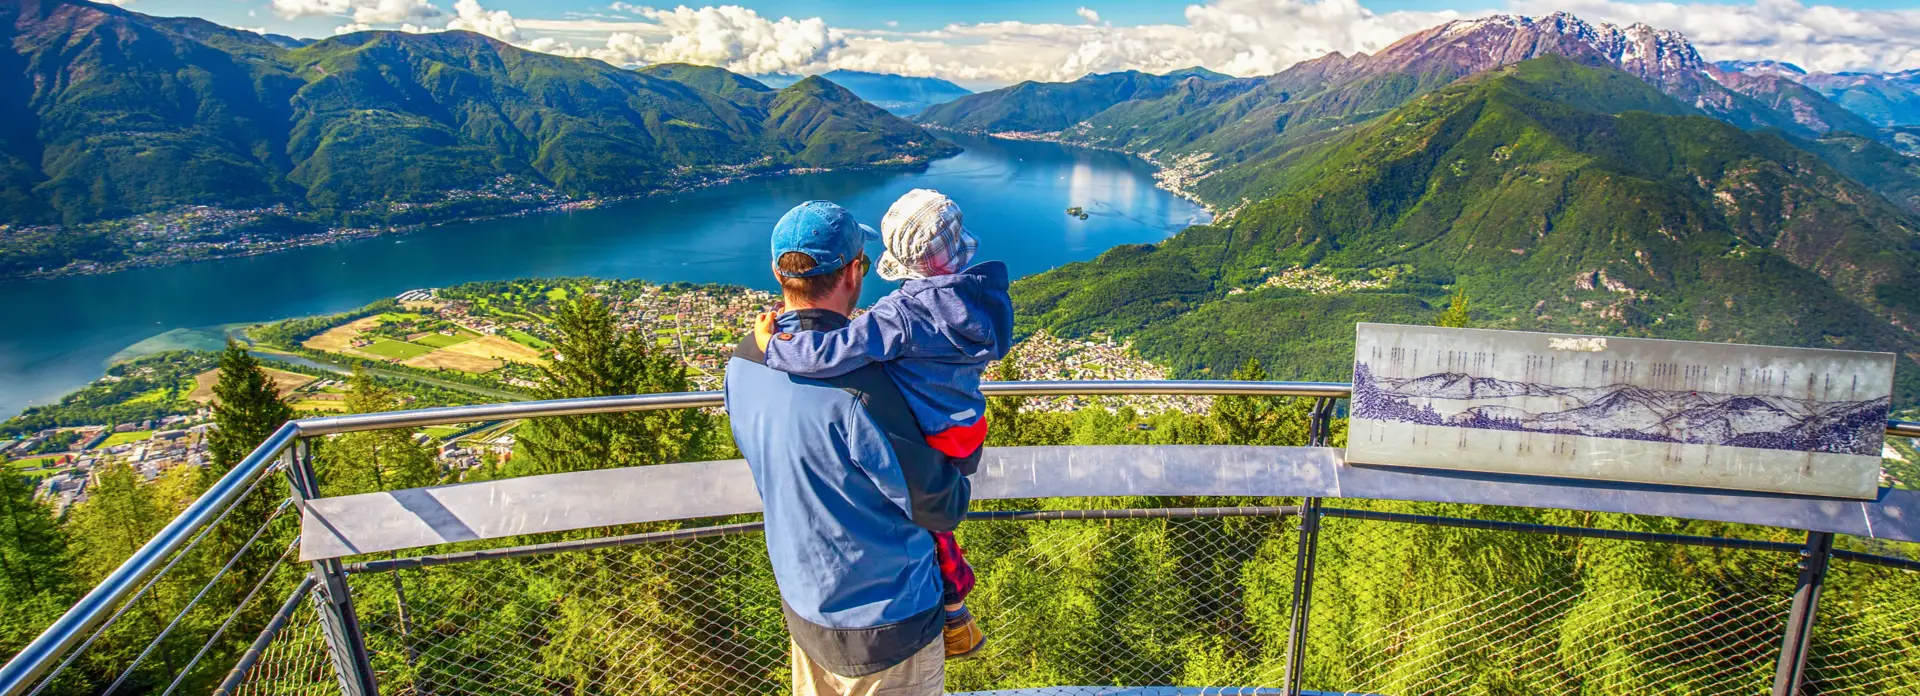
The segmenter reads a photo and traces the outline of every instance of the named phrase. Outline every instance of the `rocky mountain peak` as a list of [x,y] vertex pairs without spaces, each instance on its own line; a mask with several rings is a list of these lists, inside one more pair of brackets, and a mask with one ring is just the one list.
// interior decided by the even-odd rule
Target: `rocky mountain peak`
[[1377,71],[1438,68],[1461,74],[1470,74],[1546,55],[1559,55],[1607,63],[1668,89],[1703,75],[1707,64],[1683,34],[1638,23],[1627,26],[1590,22],[1562,11],[1543,16],[1499,15],[1451,22],[1404,38],[1371,57],[1369,67]]

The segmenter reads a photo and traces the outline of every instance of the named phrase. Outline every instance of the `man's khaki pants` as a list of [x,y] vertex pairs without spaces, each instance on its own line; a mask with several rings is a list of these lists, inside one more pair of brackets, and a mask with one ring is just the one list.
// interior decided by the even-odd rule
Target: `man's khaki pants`
[[835,674],[813,662],[797,645],[790,642],[794,696],[938,696],[944,693],[945,648],[941,640],[936,639],[907,660],[888,669],[862,677],[848,677]]

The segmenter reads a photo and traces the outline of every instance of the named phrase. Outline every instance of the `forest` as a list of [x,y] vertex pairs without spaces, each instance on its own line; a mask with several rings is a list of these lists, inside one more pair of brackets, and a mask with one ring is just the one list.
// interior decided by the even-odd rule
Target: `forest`
[[[1325,500],[1303,662],[1306,688],[1382,694],[1753,694],[1770,684],[1799,559],[1794,553],[1415,524],[1392,515],[1423,515],[1800,543],[1805,534],[1782,529],[1568,511],[1357,500]],[[409,567],[407,557],[758,521],[747,517],[644,525],[462,544],[351,559],[349,584],[384,693],[784,693],[787,642],[761,538],[753,531],[519,558]],[[982,580],[971,601],[991,641],[982,658],[949,666],[950,691],[1067,685],[1277,686],[1282,681],[1301,516],[1272,509],[1305,503],[1298,499],[1122,498],[983,501],[959,534]],[[308,569],[289,559],[297,531],[280,476],[266,477],[43,693],[204,693],[218,682]],[[10,654],[127,556],[289,414],[244,350],[222,354],[217,418],[226,441],[207,470],[179,467],[148,483],[125,465],[101,471],[92,498],[57,520],[18,478],[0,475],[0,599],[0,654]],[[319,493],[326,496],[506,477],[736,457],[723,413],[664,411],[532,420],[520,427],[512,456],[490,456],[476,469],[445,472],[409,429],[330,436],[313,442]],[[1822,602],[1809,672],[1816,693],[1901,693],[1920,689],[1920,582],[1909,572],[1836,560]],[[990,446],[1133,444],[1305,445],[1309,401],[1220,396],[1202,414],[1091,408],[1064,414],[1027,411],[1013,398],[990,403]],[[553,306],[555,360],[543,368],[536,399],[685,391],[686,369],[640,334],[620,332],[608,306],[589,294]],[[246,693],[337,693],[310,605],[301,604],[248,679]],[[1192,519],[992,519],[1010,511],[1198,508],[1233,508],[1231,513]],[[399,394],[363,373],[352,378],[348,411],[400,409]],[[1470,315],[1464,295],[1433,321],[1457,325]],[[1911,555],[1913,550],[1843,539],[1842,548]],[[1252,359],[1230,376],[1254,381],[1273,377]],[[993,368],[997,380],[1022,376],[1017,353]],[[1334,421],[1332,444],[1344,444],[1344,423]]]

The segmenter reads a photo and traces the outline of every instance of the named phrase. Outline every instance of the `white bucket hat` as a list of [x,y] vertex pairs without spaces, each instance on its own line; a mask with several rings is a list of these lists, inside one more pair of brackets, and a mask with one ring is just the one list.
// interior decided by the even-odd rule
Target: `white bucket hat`
[[891,206],[881,222],[881,237],[886,249],[876,267],[881,278],[895,281],[953,274],[966,268],[977,248],[977,240],[964,228],[960,206],[950,198],[931,189],[914,189],[905,194]]

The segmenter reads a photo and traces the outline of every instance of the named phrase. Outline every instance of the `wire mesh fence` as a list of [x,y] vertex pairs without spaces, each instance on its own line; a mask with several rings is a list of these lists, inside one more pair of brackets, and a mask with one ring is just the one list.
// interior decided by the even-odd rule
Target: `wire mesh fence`
[[[396,694],[592,693],[597,694],[758,694],[787,692],[789,645],[761,534],[737,534],[543,556],[356,574],[352,587],[383,692]],[[978,659],[950,664],[948,684],[958,690],[1085,684],[1278,685],[1283,661],[1295,522],[1269,509],[1227,511],[1216,517],[969,521],[959,532],[980,581],[969,602],[991,639]]]
[[1757,694],[1769,691],[1797,573],[1794,556],[1786,553],[1451,527],[1331,517],[1323,522],[1310,625],[1305,686],[1340,693],[1401,694]]
[[[1348,518],[1335,509],[1322,519],[1303,657],[1303,688],[1332,694],[1761,694],[1769,691],[1799,569],[1786,530],[1705,529],[1765,541],[1776,548],[1731,548]],[[960,693],[1013,689],[1056,696],[1111,692],[1113,687],[1163,687],[1154,693],[1267,694],[1283,689],[1300,517],[1277,500],[1058,499],[983,504],[1000,509],[1154,508],[1159,516],[1097,519],[975,519],[959,533],[980,581],[969,601],[990,641],[978,658],[948,664],[947,690]],[[742,531],[666,542],[353,574],[352,587],[383,694],[786,694],[789,646],[761,534]],[[1805,694],[1920,694],[1920,573],[1837,561],[1816,625]],[[314,694],[339,692],[309,609],[255,668],[241,693]],[[1565,523],[1551,512],[1334,500],[1341,506]],[[1647,531],[1673,531],[1674,520],[1589,516],[1575,520]],[[1210,504],[1244,507],[1185,518],[1165,509]]]
[[[286,486],[274,475],[263,476],[224,513],[193,536],[91,630],[29,689],[28,694],[206,694],[228,671],[306,569],[295,561],[299,516],[288,499]],[[86,532],[76,543],[101,546],[100,550],[129,555],[167,520],[159,515],[172,485],[183,485],[188,479],[178,477],[148,484],[131,477],[125,482],[107,480],[94,487],[92,504],[68,523]]]
[[302,607],[285,629],[275,636],[254,666],[232,692],[234,696],[337,696],[340,692],[339,683],[327,650],[322,629],[311,607]]
[[1814,627],[1808,660],[1806,693],[1819,695],[1920,693],[1920,573],[1836,559],[1831,566]]

